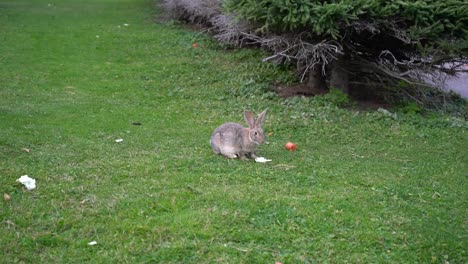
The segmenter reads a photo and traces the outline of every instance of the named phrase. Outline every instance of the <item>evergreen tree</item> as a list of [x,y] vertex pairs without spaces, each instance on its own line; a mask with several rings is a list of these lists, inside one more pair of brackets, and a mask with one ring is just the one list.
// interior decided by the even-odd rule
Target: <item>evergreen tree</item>
[[238,32],[247,38],[273,50],[275,54],[267,59],[294,60],[298,67],[309,80],[309,85],[324,88],[326,78],[330,86],[338,88],[348,92],[353,83],[371,83],[376,81],[393,84],[402,81],[414,83],[428,78],[428,74],[443,72],[453,74],[462,69],[464,64],[468,63],[468,2],[464,0],[449,0],[445,1],[431,0],[331,0],[326,1],[314,0],[226,0],[225,4],[226,10],[237,17],[236,24],[243,20],[249,22],[248,32]]

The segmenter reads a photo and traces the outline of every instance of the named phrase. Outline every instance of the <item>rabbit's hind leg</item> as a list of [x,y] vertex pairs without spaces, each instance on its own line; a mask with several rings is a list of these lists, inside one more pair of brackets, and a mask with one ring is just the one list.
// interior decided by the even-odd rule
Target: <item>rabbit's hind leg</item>
[[232,159],[234,159],[238,157],[236,154],[222,154],[226,157]]
[[223,145],[223,146],[220,147],[221,153],[224,156],[228,158],[235,159],[233,158],[238,158],[237,149],[235,147]]

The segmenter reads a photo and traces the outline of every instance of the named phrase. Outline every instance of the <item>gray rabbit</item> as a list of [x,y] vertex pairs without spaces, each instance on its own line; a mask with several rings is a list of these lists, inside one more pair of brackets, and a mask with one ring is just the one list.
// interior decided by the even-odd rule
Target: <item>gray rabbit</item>
[[248,129],[237,123],[225,123],[215,129],[211,137],[210,142],[214,153],[230,158],[238,158],[243,159],[247,158],[254,159],[256,158],[256,150],[259,145],[265,142],[265,135],[262,126],[267,110],[266,108],[258,117],[256,121],[254,118],[254,113],[249,111],[244,111],[244,118],[248,125]]

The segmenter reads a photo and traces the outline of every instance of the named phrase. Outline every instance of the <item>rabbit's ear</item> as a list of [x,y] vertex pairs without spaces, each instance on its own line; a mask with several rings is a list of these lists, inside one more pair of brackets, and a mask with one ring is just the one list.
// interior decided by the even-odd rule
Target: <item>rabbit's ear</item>
[[266,109],[261,113],[260,113],[257,120],[255,124],[258,126],[261,126],[264,120],[268,109]]
[[249,127],[250,128],[254,128],[255,126],[254,113],[253,113],[250,111],[245,111],[244,114],[245,121],[246,121]]

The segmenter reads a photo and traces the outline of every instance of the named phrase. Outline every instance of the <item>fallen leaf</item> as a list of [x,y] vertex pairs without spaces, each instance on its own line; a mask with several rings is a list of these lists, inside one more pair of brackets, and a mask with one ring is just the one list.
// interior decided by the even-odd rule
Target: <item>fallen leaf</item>
[[11,199],[10,195],[6,193],[4,193],[4,200],[7,202],[9,202]]
[[30,149],[26,148],[22,148],[22,151],[26,153],[30,153]]
[[16,226],[16,224],[10,220],[9,219],[4,222],[8,225],[8,229],[11,225],[12,227]]

